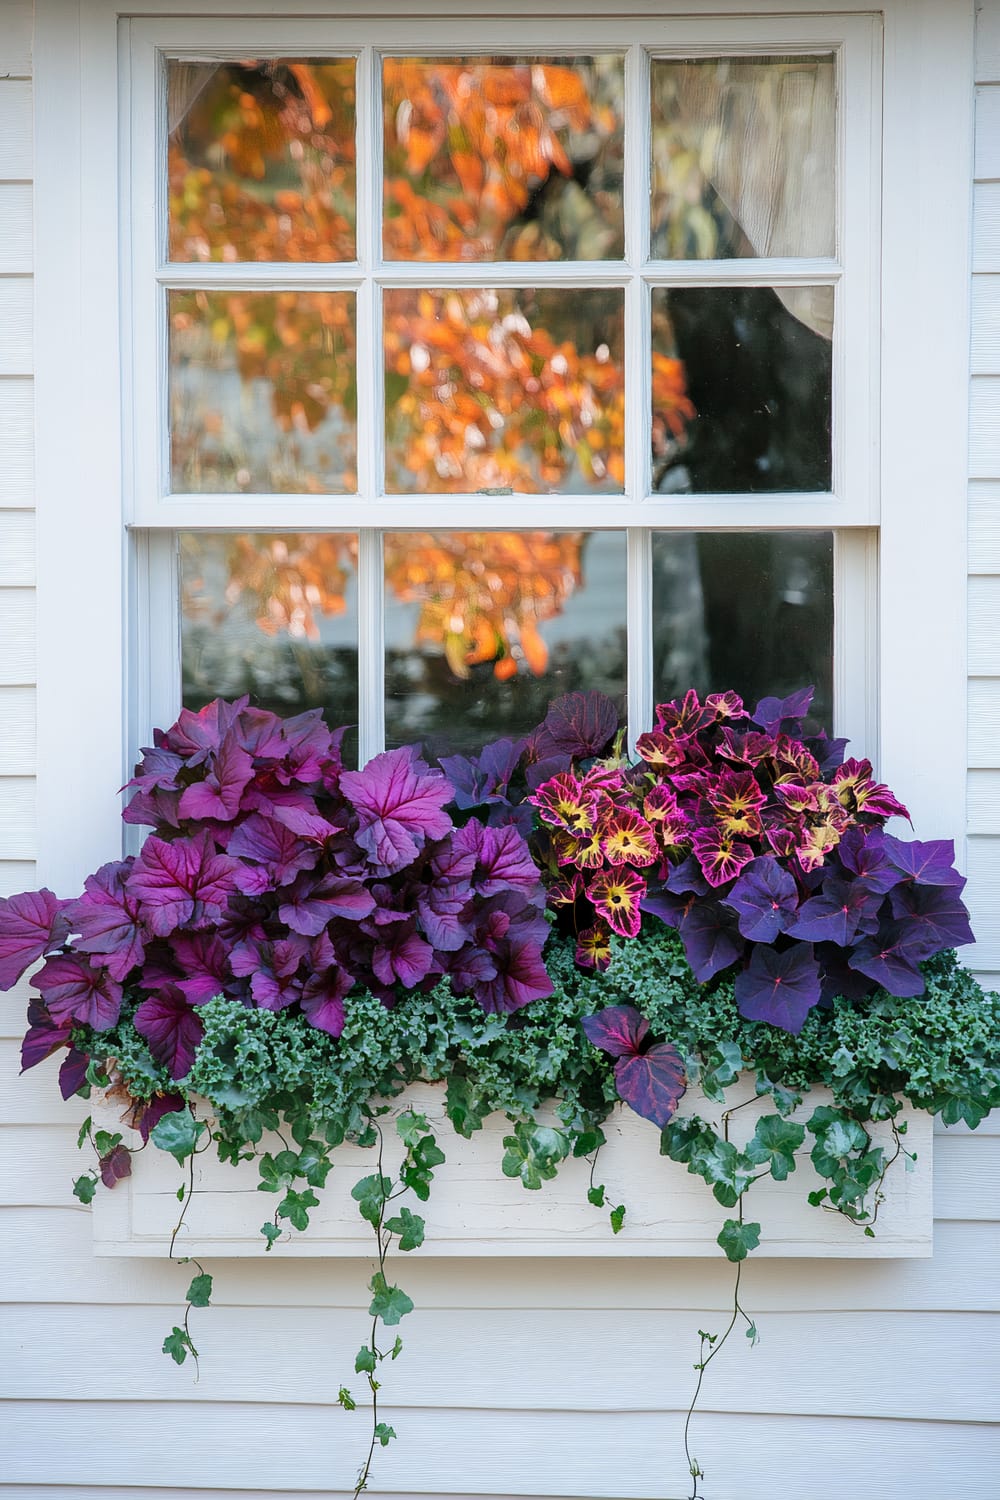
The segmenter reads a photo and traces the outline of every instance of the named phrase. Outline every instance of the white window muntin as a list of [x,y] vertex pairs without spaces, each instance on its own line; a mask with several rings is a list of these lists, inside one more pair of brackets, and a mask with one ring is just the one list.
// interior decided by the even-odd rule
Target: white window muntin
[[[133,437],[126,499],[129,524],[154,529],[383,529],[480,527],[663,528],[871,526],[877,519],[877,323],[874,289],[878,263],[877,204],[877,27],[872,16],[632,21],[582,20],[571,51],[626,51],[626,259],[601,263],[385,263],[381,258],[379,58],[384,55],[454,55],[481,52],[566,53],[565,22],[518,22],[516,48],[496,33],[496,22],[422,22],[411,36],[399,35],[402,24],[348,19],[300,22],[136,21],[130,27],[130,114],[127,133],[131,298],[127,318]],[[626,480],[623,495],[512,495],[493,510],[481,495],[383,495],[381,290],[390,287],[523,286],[622,287],[625,299]],[[166,263],[164,60],[295,54],[358,56],[358,261],[344,265]],[[168,490],[166,299],[170,288],[351,290],[357,293],[359,489],[352,496],[177,495]],[[649,146],[648,71],[650,57],[789,54],[833,52],[838,68],[836,259],[648,261]],[[649,298],[656,286],[794,285],[803,283],[835,288],[833,364],[833,484],[831,494],[665,496],[649,493]]]

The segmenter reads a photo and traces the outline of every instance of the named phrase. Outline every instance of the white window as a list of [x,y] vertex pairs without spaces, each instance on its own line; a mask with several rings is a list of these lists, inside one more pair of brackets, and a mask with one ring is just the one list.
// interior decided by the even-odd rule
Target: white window
[[[98,351],[72,342],[61,351],[92,390],[81,391],[79,464],[62,467],[61,501],[80,480],[92,525],[50,522],[92,561],[125,521],[123,562],[101,553],[88,599],[97,639],[126,646],[125,685],[102,660],[96,697],[104,708],[91,765],[130,754],[181,706],[248,689],[276,709],[323,705],[332,720],[357,722],[362,760],[385,745],[421,738],[436,752],[527,729],[564,689],[600,686],[622,702],[634,733],[649,723],[653,704],[689,685],[761,693],[816,681],[820,712],[869,753],[903,743],[879,707],[907,696],[879,670],[878,603],[930,585],[933,547],[904,524],[931,515],[934,459],[913,463],[924,414],[912,407],[915,363],[890,336],[942,329],[919,236],[898,217],[918,182],[904,171],[904,89],[947,56],[894,4],[886,15],[673,17],[667,4],[622,21],[553,0],[551,17],[418,19],[321,14],[287,21],[135,15],[81,53],[42,18],[39,34],[72,91],[109,95],[84,127],[81,213],[69,241],[83,267],[85,298],[75,326],[105,327]],[[41,124],[40,216],[73,164],[47,163]],[[57,351],[55,251],[40,334],[41,350]],[[931,391],[935,442],[953,436]],[[906,637],[897,617],[882,637],[894,651]],[[67,557],[47,577],[62,589],[73,566]],[[45,456],[40,482],[54,482],[60,461]]]

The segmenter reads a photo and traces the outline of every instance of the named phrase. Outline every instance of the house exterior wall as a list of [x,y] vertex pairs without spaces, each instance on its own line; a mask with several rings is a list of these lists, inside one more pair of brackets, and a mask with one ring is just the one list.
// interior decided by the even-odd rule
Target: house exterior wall
[[[89,1216],[71,1195],[79,1104],[61,1105],[47,1069],[16,1079],[25,993],[0,997],[0,1280],[0,1500],[97,1500],[113,1490],[118,1500],[335,1492],[347,1482],[364,1445],[364,1419],[329,1406],[364,1332],[361,1263],[216,1263],[217,1297],[193,1331],[204,1352],[200,1383],[158,1352],[187,1286],[187,1270],[158,1262],[91,1259]],[[711,1371],[692,1440],[713,1500],[772,1500],[775,1493],[829,1500],[860,1492],[920,1500],[994,1500],[1000,1459],[996,1421],[1000,1370],[991,1316],[999,1311],[997,1196],[987,1185],[1000,1179],[1000,1122],[977,1132],[941,1131],[935,1153],[936,1237],[932,1261],[747,1264],[742,1297],[760,1325],[761,1345],[729,1348]],[[403,1280],[418,1307],[403,1329],[407,1350],[387,1378],[385,1398],[400,1441],[379,1458],[378,1485],[398,1495],[641,1497],[686,1493],[680,1442],[699,1330],[724,1328],[732,1274],[725,1263],[633,1261],[625,1274],[596,1262],[422,1263],[415,1257]],[[35,855],[32,446],[31,3],[0,0],[0,894],[32,886]],[[1000,983],[1000,192],[1000,0],[989,0],[979,15],[976,68],[977,120],[969,490],[969,870],[979,969]]]

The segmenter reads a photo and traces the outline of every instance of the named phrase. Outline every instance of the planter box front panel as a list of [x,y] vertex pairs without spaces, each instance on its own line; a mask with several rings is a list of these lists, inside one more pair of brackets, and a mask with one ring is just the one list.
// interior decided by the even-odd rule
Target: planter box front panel
[[[413,1085],[393,1103],[393,1112],[409,1107],[426,1114],[448,1159],[436,1171],[428,1204],[411,1203],[427,1220],[423,1256],[720,1256],[716,1235],[735,1210],[720,1207],[705,1183],[659,1153],[659,1130],[627,1109],[619,1106],[604,1125],[607,1143],[600,1152],[595,1179],[605,1184],[608,1207],[623,1203],[627,1210],[622,1233],[612,1234],[607,1212],[588,1204],[589,1162],[569,1159],[538,1192],[502,1175],[503,1138],[513,1127],[497,1114],[470,1141],[456,1135],[445,1115],[443,1085]],[[746,1217],[763,1225],[758,1255],[778,1257],[912,1257],[932,1254],[932,1121],[929,1115],[907,1108],[907,1150],[917,1155],[917,1170],[907,1172],[898,1160],[888,1174],[873,1239],[836,1213],[808,1205],[807,1193],[822,1185],[804,1151],[789,1181],[755,1183],[746,1198]],[[226,1165],[211,1150],[195,1159],[195,1190],[176,1241],[175,1254],[195,1256],[247,1256],[265,1253],[259,1226],[273,1215],[279,1197],[258,1190],[256,1164]],[[166,1255],[181,1206],[175,1194],[188,1175],[168,1156],[152,1147],[135,1159],[133,1175],[110,1191],[100,1191],[94,1203],[95,1252],[104,1255]],[[369,1257],[373,1250],[372,1229],[360,1217],[349,1192],[359,1178],[376,1170],[376,1153],[345,1143],[334,1152],[334,1166],[306,1233],[289,1232],[274,1255],[318,1257]],[[752,1099],[732,1117],[731,1138],[738,1144],[749,1138],[760,1115],[773,1112],[773,1101],[753,1099],[752,1085],[730,1091],[727,1107]],[[720,1124],[721,1107],[691,1089],[681,1111]],[[386,1172],[393,1172],[402,1153],[390,1115],[384,1118]],[[831,1097],[819,1089],[808,1096],[798,1115],[803,1119]],[[882,1125],[869,1127],[876,1143],[891,1149],[891,1132]],[[121,1128],[111,1111],[101,1124]],[[262,1143],[262,1149],[281,1149],[276,1141]]]

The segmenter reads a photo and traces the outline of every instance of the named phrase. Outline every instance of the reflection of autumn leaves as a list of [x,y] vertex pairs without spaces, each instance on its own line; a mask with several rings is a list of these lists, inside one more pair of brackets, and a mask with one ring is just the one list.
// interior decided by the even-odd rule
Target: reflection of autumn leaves
[[[582,533],[455,532],[451,533],[390,533],[385,536],[385,584],[401,602],[420,605],[415,643],[443,652],[454,675],[464,679],[475,665],[493,663],[493,673],[501,681],[516,675],[521,664],[536,676],[544,673],[549,655],[538,626],[558,615],[582,579]],[[319,639],[318,616],[344,613],[346,589],[357,563],[357,538],[350,534],[234,536],[228,540],[226,607],[240,606],[267,635],[287,634],[294,639]],[[193,589],[183,603],[186,618],[197,619],[204,611]],[[198,538],[191,535],[185,543],[193,552],[189,573],[195,580]]]

